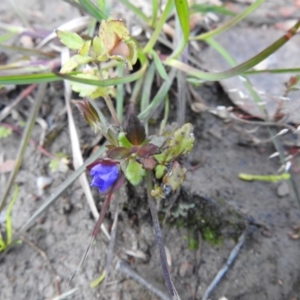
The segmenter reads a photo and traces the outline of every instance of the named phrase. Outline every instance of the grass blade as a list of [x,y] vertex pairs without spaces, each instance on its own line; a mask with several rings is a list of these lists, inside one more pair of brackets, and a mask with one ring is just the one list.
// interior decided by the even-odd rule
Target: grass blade
[[161,60],[155,50],[152,50],[148,52],[153,56],[153,57],[156,68],[158,72],[162,79],[167,80],[168,76],[167,72],[166,71],[164,66],[163,65]]
[[170,89],[176,74],[176,69],[172,69],[169,74],[167,79],[160,88],[150,104],[142,111],[141,112],[138,117],[143,120],[147,119],[155,112],[155,108],[164,100],[167,94]]
[[195,4],[191,6],[190,11],[191,14],[198,12],[204,13],[213,12],[223,14],[223,15],[236,16],[236,13],[233,12],[229,10],[222,6],[205,4]]
[[172,59],[165,61],[165,64],[173,67],[185,72],[189,75],[197,78],[203,80],[213,81],[217,81],[223,79],[241,74],[245,72],[259,63],[276,51],[286,43],[297,31],[300,26],[300,21],[298,21],[287,33],[276,41],[271,45],[262,51],[260,53],[241,64],[240,64],[235,67],[225,71],[216,73],[203,72],[199,70],[181,62],[177,60]]
[[143,50],[144,53],[148,53],[154,46],[159,36],[162,31],[162,28],[168,17],[173,7],[173,0],[168,0],[168,1],[162,14],[160,19],[157,23],[155,30],[152,35],[150,39],[147,44]]
[[189,37],[190,32],[189,21],[189,9],[187,0],[175,0],[175,4],[177,13],[183,34],[185,44],[186,42],[187,44]]
[[106,20],[108,17],[101,9],[96,6],[95,5],[95,4],[88,0],[79,0],[79,2],[89,14],[99,21],[104,20],[102,19]]
[[227,22],[220,27],[203,34],[201,34],[197,36],[191,38],[191,40],[205,40],[209,38],[213,37],[227,30],[232,27],[245,18],[260,6],[266,1],[264,0],[258,0],[255,2],[246,9],[241,13],[237,15]]

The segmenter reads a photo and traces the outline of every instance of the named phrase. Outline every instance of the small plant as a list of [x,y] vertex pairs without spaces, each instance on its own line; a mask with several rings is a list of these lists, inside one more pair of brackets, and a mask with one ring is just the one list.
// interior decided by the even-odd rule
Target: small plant
[[[113,199],[116,191],[127,181],[134,186],[147,182],[148,200],[160,253],[161,263],[166,284],[172,299],[180,299],[170,277],[155,201],[167,197],[173,192],[179,189],[185,179],[187,171],[182,164],[181,158],[192,150],[194,142],[193,126],[189,123],[184,124],[186,100],[185,92],[192,88],[192,84],[201,84],[205,81],[216,81],[238,75],[246,76],[260,72],[249,70],[276,51],[295,35],[300,25],[300,20],[274,43],[248,60],[238,65],[234,62],[231,69],[216,73],[200,70],[196,55],[191,55],[186,47],[191,41],[195,42],[200,40],[210,45],[228,58],[228,53],[214,41],[214,37],[230,28],[245,18],[265,1],[257,0],[237,16],[222,7],[202,5],[190,5],[187,0],[167,0],[161,11],[159,1],[152,1],[152,13],[150,17],[127,0],[120,1],[138,16],[143,28],[152,33],[144,45],[140,44],[131,37],[128,29],[122,21],[109,18],[111,1],[98,1],[82,0],[67,0],[71,4],[95,18],[83,29],[56,30],[56,34],[71,56],[64,64],[41,46],[39,50],[27,48],[33,56],[27,61],[27,53],[23,60],[5,66],[4,71],[9,70],[15,73],[1,73],[0,84],[33,84],[40,83],[38,97],[28,121],[16,166],[0,204],[0,212],[5,206],[7,197],[19,168],[46,88],[42,83],[64,79],[70,81],[71,89],[85,99],[75,103],[94,132],[101,132],[107,142],[105,155],[99,150],[96,158],[94,153],[88,161],[72,173],[26,222],[16,235],[20,236],[62,193],[87,167],[92,177],[91,185],[107,196],[92,234],[91,241],[83,257],[83,261],[99,231],[110,203]],[[216,11],[233,16],[229,21],[210,31],[197,35],[196,31],[191,34],[190,17],[196,12]],[[168,120],[169,106],[168,94],[175,79],[177,83],[177,94],[178,126],[168,130],[165,126]],[[158,107],[165,105],[165,114],[161,126],[160,135],[148,136],[148,121]],[[11,212],[17,193],[17,188],[6,212],[6,222],[5,237],[0,239],[0,251],[5,250],[12,242]],[[97,110],[92,100],[97,98],[103,98],[110,112],[114,124],[109,123],[103,114]],[[291,180],[288,173],[278,176],[262,176],[241,174],[242,180]],[[49,165],[52,171],[60,170],[61,163],[64,170],[68,162],[64,156],[56,155]],[[124,84],[133,83],[127,115],[123,122],[125,93]],[[172,37],[162,34],[165,23],[171,19],[175,21],[174,33]],[[174,218],[185,217],[192,207],[179,205],[177,211],[173,212]],[[286,84],[287,92],[299,89],[299,76],[297,75]],[[163,81],[157,92],[152,98],[151,92],[156,72]],[[157,47],[158,44],[169,48],[169,53],[162,55]],[[27,32],[40,38],[39,34],[33,27],[26,31],[22,28],[22,34]],[[12,133],[0,126],[0,139]],[[193,237],[188,242],[191,249],[197,248],[197,241]],[[216,239],[212,231],[206,230],[205,237],[212,240]],[[45,46],[54,36],[50,33],[43,41]],[[138,115],[133,113],[138,103],[140,98],[140,111]],[[107,273],[105,271],[94,285],[103,280]],[[280,70],[264,70],[264,72],[280,73]],[[140,66],[133,71],[133,67],[138,60]],[[94,37],[94,32],[99,24],[99,30]],[[2,36],[2,42],[10,38],[8,37]],[[16,30],[8,26],[14,35]],[[111,101],[116,98],[116,105]],[[259,96],[255,101],[259,104]],[[298,73],[300,69],[294,68]]]
[[[108,146],[107,157],[98,159],[88,167],[90,174],[93,178],[91,184],[99,189],[99,192],[108,194],[102,208],[99,218],[92,234],[92,238],[82,261],[87,255],[91,245],[98,233],[106,212],[113,197],[113,193],[120,188],[125,181],[125,178],[134,186],[141,184],[144,177],[147,177],[147,185],[149,197],[153,197],[158,200],[167,197],[181,186],[185,178],[186,170],[178,161],[177,159],[190,152],[194,143],[193,126],[188,123],[178,128],[174,128],[170,131],[166,132],[161,136],[156,136],[146,137],[145,128],[143,124],[135,115],[131,114],[129,118],[126,126],[112,129],[102,132],[107,138],[109,143]],[[95,129],[102,130],[111,127],[101,123],[89,101],[84,100],[77,105],[90,125]],[[162,254],[161,259],[166,282],[170,282],[170,287],[169,291],[173,297],[177,297],[177,293],[171,281],[164,254]],[[165,252],[156,211],[156,216],[153,218],[158,244],[161,251]],[[153,182],[155,182],[155,188],[151,187]]]

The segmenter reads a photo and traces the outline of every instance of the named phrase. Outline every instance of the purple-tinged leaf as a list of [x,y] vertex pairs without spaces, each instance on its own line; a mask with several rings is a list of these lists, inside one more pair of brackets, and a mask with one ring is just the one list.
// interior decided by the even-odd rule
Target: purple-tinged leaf
[[129,142],[134,145],[139,145],[144,141],[146,136],[145,129],[145,128],[142,122],[133,114],[132,113],[129,117],[128,124],[126,128],[126,136]]
[[156,168],[157,162],[153,157],[148,157],[150,158],[142,158],[140,159],[140,163],[141,163],[144,169],[149,170],[154,170],[155,166]]
[[115,147],[113,148],[112,148],[108,151],[107,156],[112,159],[123,159],[130,155],[130,150],[124,147]]
[[151,156],[155,154],[158,154],[158,147],[156,145],[149,143],[141,147],[138,151],[139,158],[140,157],[145,158],[149,158],[149,156]]

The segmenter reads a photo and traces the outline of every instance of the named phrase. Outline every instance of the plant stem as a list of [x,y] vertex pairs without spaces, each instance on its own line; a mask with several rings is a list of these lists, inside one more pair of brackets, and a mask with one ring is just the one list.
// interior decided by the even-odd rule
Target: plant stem
[[168,267],[165,249],[163,239],[163,235],[160,226],[157,212],[155,203],[151,195],[151,190],[153,189],[152,182],[152,177],[150,171],[147,171],[147,183],[148,201],[152,217],[153,225],[156,237],[157,245],[159,250],[162,269],[165,282],[172,299],[180,299],[172,281]]

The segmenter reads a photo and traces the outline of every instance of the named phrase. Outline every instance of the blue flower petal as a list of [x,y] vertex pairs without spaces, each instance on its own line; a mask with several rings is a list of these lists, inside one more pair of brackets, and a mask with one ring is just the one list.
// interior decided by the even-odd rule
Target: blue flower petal
[[100,192],[104,192],[107,190],[115,183],[119,176],[119,169],[117,165],[108,165],[103,163],[103,164],[100,163],[96,165],[90,170],[90,174],[94,177],[91,183],[91,186],[95,186],[99,188]]

